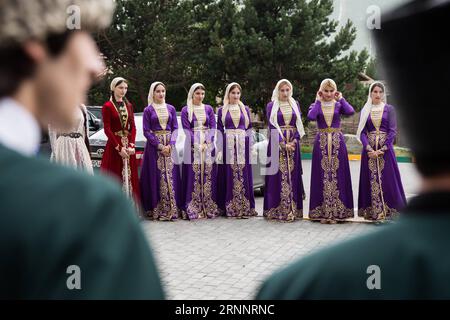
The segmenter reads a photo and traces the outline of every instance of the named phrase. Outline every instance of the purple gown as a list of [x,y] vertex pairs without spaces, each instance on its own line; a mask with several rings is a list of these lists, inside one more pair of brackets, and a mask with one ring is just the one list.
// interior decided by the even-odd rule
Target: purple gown
[[[300,136],[296,128],[296,121],[297,117],[294,111],[292,114],[292,118],[289,124],[285,124],[281,108],[278,112],[278,124],[283,133],[282,137],[278,134],[280,144],[287,142],[295,141],[296,143],[296,148],[294,153],[289,153],[289,163],[286,150],[280,146],[279,150],[279,171],[274,175],[266,175],[265,180],[264,211],[264,215],[268,220],[290,221],[303,218],[303,207],[304,191],[302,177],[303,172],[302,168],[300,148]],[[272,136],[271,132],[279,132],[269,121],[269,141],[267,155],[269,160],[271,157],[271,142]],[[267,105],[266,111],[267,113],[268,120],[272,111],[273,101]],[[289,134],[289,141],[287,140]]]
[[[361,140],[363,144],[360,177],[358,207],[358,215],[368,220],[377,220],[390,219],[398,215],[399,210],[403,208],[406,204],[406,200],[404,192],[393,146],[397,130],[395,111],[391,105],[386,105],[384,109],[377,139],[377,130],[370,115],[361,134]],[[375,160],[368,157],[368,148],[375,150],[384,150],[384,155]]]
[[[222,122],[222,107],[218,111],[218,129],[222,134],[223,138],[221,151],[222,149],[223,164],[219,164],[218,189],[218,199],[220,209],[225,212],[226,216],[238,218],[256,216],[254,195],[253,190],[253,181],[252,170],[250,162],[251,128],[251,122],[246,133],[244,115],[241,113],[240,121],[237,129],[234,124],[230,113],[228,112],[226,116],[225,123]],[[250,120],[250,112],[248,107],[245,108]],[[228,150],[228,155],[231,159],[227,159],[227,148]]]
[[[168,220],[176,220],[179,214],[181,185],[180,176],[180,166],[173,160],[177,155],[175,145],[177,136],[176,131],[178,127],[176,111],[173,106],[166,104],[169,112],[169,117],[166,130],[162,129],[156,112],[152,105],[145,108],[143,119],[143,127],[144,135],[147,139],[141,173],[140,182],[142,201],[146,213],[151,219]],[[172,145],[172,157],[164,157],[158,150],[158,144],[168,145]]]
[[308,115],[308,119],[312,121],[316,121],[319,130],[315,139],[313,151],[312,162],[310,206],[309,216],[311,220],[345,220],[354,217],[354,207],[350,169],[347,150],[344,138],[340,128],[340,123],[341,115],[351,115],[355,112],[352,106],[342,97],[335,105],[333,119],[330,127],[327,125],[320,101],[316,101],[310,108]]
[[[213,218],[220,215],[220,210],[217,204],[217,166],[215,162],[214,137],[217,126],[213,108],[209,105],[205,105],[206,118],[205,123],[199,124],[197,118],[194,112],[192,122],[189,121],[188,109],[187,105],[182,109],[181,116],[182,125],[186,135],[184,159],[182,169],[182,189],[183,193],[182,204],[183,216],[188,219],[209,218]],[[201,139],[208,144],[208,148],[201,154],[197,146]]]

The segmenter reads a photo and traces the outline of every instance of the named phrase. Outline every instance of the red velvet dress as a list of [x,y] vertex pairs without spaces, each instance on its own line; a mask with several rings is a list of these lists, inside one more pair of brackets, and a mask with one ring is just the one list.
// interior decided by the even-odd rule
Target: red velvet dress
[[[124,143],[128,143],[127,147],[135,148],[136,128],[134,121],[134,116],[132,104],[127,103],[125,111],[120,114],[120,108],[118,104],[114,105],[111,100],[103,104],[102,113],[105,133],[108,139],[102,160],[101,167],[101,171],[111,175],[116,178],[123,187],[124,191],[127,191],[126,182],[126,174],[124,168],[124,162],[119,153],[120,147]],[[129,194],[132,194],[135,200],[139,200],[140,197],[137,160],[135,154],[129,157],[128,168],[128,178]]]

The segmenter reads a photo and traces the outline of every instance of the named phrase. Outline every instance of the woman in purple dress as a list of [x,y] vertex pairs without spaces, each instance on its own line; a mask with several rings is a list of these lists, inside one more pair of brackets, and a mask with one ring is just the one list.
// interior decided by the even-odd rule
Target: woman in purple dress
[[329,223],[333,224],[337,221],[342,221],[354,217],[354,209],[351,179],[348,155],[344,139],[340,126],[340,120],[342,115],[347,116],[354,114],[354,109],[343,97],[341,93],[337,91],[336,83],[330,79],[325,79],[321,84],[315,103],[310,108],[308,115],[308,119],[317,122],[318,132],[314,144],[312,163],[310,206],[309,216],[311,220],[318,220],[322,223]]
[[360,176],[358,207],[358,215],[372,221],[382,221],[394,218],[398,215],[399,210],[403,208],[406,204],[406,200],[404,192],[393,146],[394,141],[396,137],[397,127],[395,112],[394,108],[390,105],[386,104],[385,93],[385,88],[383,84],[379,82],[375,82],[370,86],[368,101],[362,110],[357,134],[363,145]]
[[[268,104],[266,109],[269,122],[269,142],[267,154],[270,161],[269,168],[274,162],[278,161],[278,171],[274,175],[267,174],[265,178],[264,215],[268,220],[275,220],[285,222],[291,222],[296,219],[303,219],[303,204],[304,192],[302,178],[302,168],[300,148],[300,140],[305,134],[304,128],[302,123],[299,104],[293,98],[293,86],[288,80],[284,79],[278,82],[273,92],[272,101]],[[276,146],[277,150],[272,151],[272,146]]]
[[251,136],[250,110],[240,100],[242,90],[239,84],[232,83],[227,86],[223,103],[223,107],[218,110],[218,129],[222,134],[223,139],[218,140],[220,146],[222,144],[222,158],[223,164],[219,165],[220,169],[220,176],[218,180],[220,184],[221,200],[221,209],[225,211],[227,217],[236,218],[245,218],[257,215],[255,208],[255,203],[253,191],[253,181],[252,170],[250,162]]
[[217,184],[217,166],[215,162],[214,135],[217,127],[214,110],[211,106],[202,104],[205,96],[205,88],[201,83],[196,83],[191,88],[188,94],[187,105],[182,109],[181,116],[182,125],[186,134],[184,160],[182,173],[183,189],[183,201],[182,205],[183,217],[189,220],[207,218],[214,218],[221,213],[216,202]]
[[151,85],[148,100],[149,105],[144,109],[143,126],[144,135],[147,140],[145,149],[140,180],[143,206],[148,217],[157,220],[170,221],[178,219],[180,202],[179,200],[181,184],[180,179],[180,170],[176,160],[176,152],[175,147],[178,125],[176,111],[172,105],[166,104],[165,99],[166,92],[165,85],[160,82],[156,82]]

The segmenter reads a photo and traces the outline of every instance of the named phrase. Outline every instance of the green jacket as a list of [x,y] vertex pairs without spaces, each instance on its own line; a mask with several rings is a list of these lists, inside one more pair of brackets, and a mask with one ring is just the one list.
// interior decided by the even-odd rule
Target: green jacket
[[272,275],[263,285],[257,297],[264,300],[273,299],[285,299],[289,300],[300,299],[450,299],[450,194],[440,193],[420,196],[412,201],[399,221],[391,225],[384,226],[374,232],[326,249],[303,259]]
[[[57,166],[43,159],[29,158],[20,155],[0,145],[0,299],[165,299],[153,257],[132,205],[125,197],[119,187],[105,178],[88,176],[70,169]],[[68,289],[67,282],[71,288],[78,283],[82,289]],[[71,266],[79,267],[78,271],[68,268]]]

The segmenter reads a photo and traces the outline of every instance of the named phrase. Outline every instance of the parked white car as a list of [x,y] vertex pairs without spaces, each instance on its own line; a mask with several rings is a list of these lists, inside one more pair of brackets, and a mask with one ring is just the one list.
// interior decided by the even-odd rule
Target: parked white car
[[[256,163],[252,165],[254,189],[264,189],[264,177],[261,173],[262,166],[265,166],[267,155],[268,140],[263,134],[253,131],[253,138],[255,142],[254,149],[256,153],[255,157]],[[90,136],[91,156],[94,168],[99,168],[101,164],[101,160],[106,147],[107,138],[103,128]],[[146,142],[146,139],[143,133],[143,113],[135,113],[135,122],[137,131],[136,138],[136,151],[139,167],[141,166]],[[180,160],[183,159],[185,138],[186,138],[184,131],[179,129],[176,144],[176,149]],[[182,128],[180,116],[177,116],[178,124],[179,128]]]

